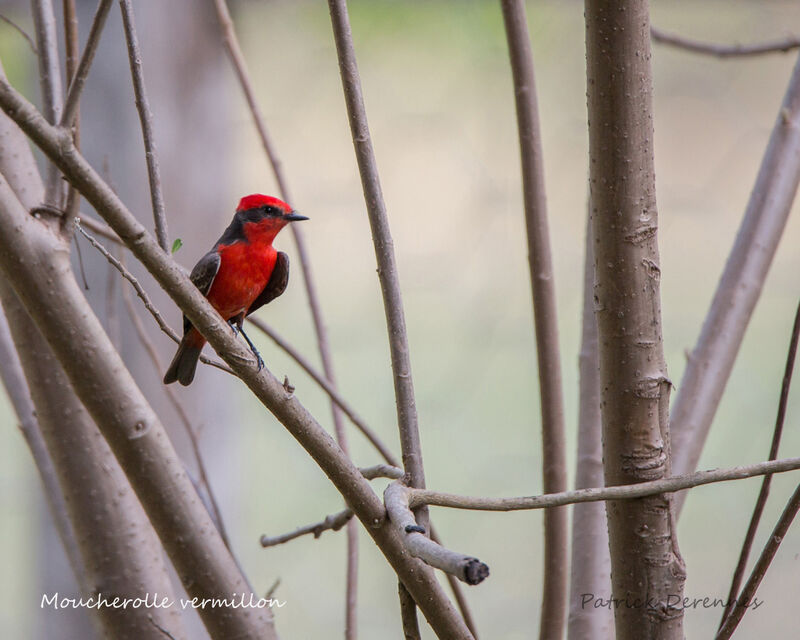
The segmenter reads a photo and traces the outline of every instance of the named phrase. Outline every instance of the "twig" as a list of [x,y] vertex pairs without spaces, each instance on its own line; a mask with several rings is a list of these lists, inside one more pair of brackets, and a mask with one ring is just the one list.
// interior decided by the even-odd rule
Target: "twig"
[[[687,473],[695,469],[748,325],[785,227],[800,180],[800,59],[798,57],[773,129],[741,224],[698,339],[683,375],[672,410],[671,429],[674,474]],[[676,509],[680,511],[684,495],[675,496]]]
[[384,491],[384,500],[390,521],[400,532],[405,546],[410,554],[421,559],[430,565],[454,576],[470,585],[480,584],[489,574],[489,567],[476,558],[452,551],[434,542],[425,535],[425,529],[419,525],[409,505],[409,496],[413,490],[398,481],[394,481]]
[[347,524],[350,521],[354,514],[352,510],[348,508],[326,517],[323,521],[313,524],[301,527],[292,532],[273,537],[269,537],[265,535],[261,537],[260,543],[263,548],[279,545],[305,535],[313,534],[314,538],[319,538],[323,532],[328,530],[337,531]]
[[[325,531],[329,530],[338,531],[354,516],[352,510],[348,508],[337,513],[327,516],[323,521],[301,527],[292,532],[273,537],[263,535],[260,540],[262,547],[269,547],[284,543],[304,535],[313,534],[316,539]],[[397,479],[404,476],[403,470],[393,466],[380,464],[365,468],[358,468],[364,479],[370,480],[381,478]]]
[[99,0],[99,2],[76,73],[70,84],[65,102],[64,110],[59,125],[66,128],[71,128],[77,115],[80,96],[89,73],[100,39],[105,22],[113,0]]
[[[740,604],[749,603],[753,598],[777,551],[800,507],[800,485],[798,485],[786,506],[752,571],[750,576],[740,595]],[[728,640],[749,608],[745,606],[736,606],[727,617],[722,627],[716,635],[716,640]]]
[[38,56],[38,51],[36,46],[32,38],[28,35],[26,31],[12,20],[6,16],[0,13],[0,20],[6,23],[18,32],[28,43],[33,53]]
[[[160,312],[154,305],[136,277],[121,264],[119,260],[115,257],[100,243],[82,227],[80,218],[76,218],[75,223],[76,229],[105,257],[108,262],[118,270],[121,274],[134,288],[138,296],[157,323],[160,329],[176,343],[180,343],[180,339],[173,329],[167,324]],[[201,355],[200,360],[205,363],[232,374],[234,373],[227,365]]]
[[155,234],[159,244],[166,253],[170,251],[166,217],[161,182],[159,164],[153,128],[153,119],[148,100],[143,77],[141,53],[136,32],[135,22],[131,0],[119,0],[122,16],[133,84],[136,106],[139,116],[144,144],[155,229]]
[[[769,494],[772,476],[768,474],[764,476],[761,487],[741,550],[737,565],[734,572],[727,602],[720,624],[720,630],[736,604],[736,600],[752,546],[765,505]],[[768,459],[774,461],[777,457],[785,419],[789,393],[800,334],[800,304],[798,304],[791,335],[786,364],[779,399],[778,410]]]
[[[201,482],[204,487],[209,499],[211,510],[210,515],[215,522],[226,547],[232,552],[230,541],[223,521],[221,512],[209,479],[206,467],[195,430],[183,405],[172,387],[168,385],[162,385],[168,398],[178,415],[191,445]],[[126,309],[141,343],[145,348],[157,372],[163,372],[164,368],[157,350],[147,334],[146,330],[137,313],[128,288],[122,286],[121,291]],[[120,265],[125,268],[124,252],[120,259]]]
[[408,591],[402,583],[398,583],[398,593],[400,604],[401,622],[404,640],[421,640],[421,636],[418,619],[416,612],[416,604]]
[[695,53],[705,54],[721,58],[741,57],[777,53],[785,53],[800,47],[800,38],[792,36],[780,40],[746,45],[740,44],[726,45],[704,42],[667,32],[651,26],[651,36],[653,41]]
[[[62,4],[64,17],[65,50],[66,76],[68,83],[72,81],[76,74],[79,54],[78,31],[78,21],[75,4],[75,0],[63,0]],[[68,185],[67,197],[61,224],[62,231],[73,232],[72,222],[78,214],[80,202],[80,196],[74,186]],[[73,127],[73,138],[76,148],[80,149],[80,115],[76,104],[76,112]]]
[[552,494],[506,498],[495,498],[464,496],[437,492],[428,490],[409,489],[411,507],[421,504],[470,510],[495,511],[508,511],[550,508],[564,505],[596,501],[625,500],[679,491],[703,485],[742,479],[768,474],[781,473],[800,469],[800,458],[788,458],[779,460],[762,462],[749,465],[729,468],[700,471],[689,474],[633,484],[573,490]]
[[[51,0],[32,0],[31,4],[38,51],[39,76],[42,99],[42,113],[48,122],[54,124],[58,122],[61,115],[62,105],[62,93],[56,22]],[[61,206],[61,182],[60,173],[53,163],[47,162],[44,200],[48,205]]]
[[355,411],[351,405],[343,398],[335,387],[325,377],[315,370],[309,362],[295,349],[260,318],[252,316],[247,320],[270,338],[298,364],[328,395],[342,410],[351,421],[381,455],[387,463],[395,467],[400,465],[398,460],[376,434]]
[[[501,4],[513,78],[520,151],[525,215],[539,377],[542,430],[542,461],[543,487],[546,494],[564,491],[567,486],[564,415],[555,290],[544,183],[544,167],[533,61],[524,1],[520,0],[501,0]],[[544,572],[540,622],[540,639],[563,638],[566,618],[568,571],[568,522],[566,510],[547,510],[544,519]]]

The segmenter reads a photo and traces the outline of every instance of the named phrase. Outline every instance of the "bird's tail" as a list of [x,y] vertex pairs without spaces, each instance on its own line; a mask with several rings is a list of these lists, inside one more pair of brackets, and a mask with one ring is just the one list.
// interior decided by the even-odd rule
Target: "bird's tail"
[[188,386],[193,380],[200,355],[205,341],[199,333],[194,329],[190,329],[184,336],[172,361],[163,379],[164,384],[170,384],[178,380],[184,386]]

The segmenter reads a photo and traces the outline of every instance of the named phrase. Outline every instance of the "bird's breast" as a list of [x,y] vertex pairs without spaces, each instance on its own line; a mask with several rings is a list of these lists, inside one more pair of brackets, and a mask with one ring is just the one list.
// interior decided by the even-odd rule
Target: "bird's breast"
[[264,289],[272,273],[278,253],[272,246],[259,246],[244,242],[237,242],[219,249],[221,263],[208,295],[209,301],[226,320],[245,312]]

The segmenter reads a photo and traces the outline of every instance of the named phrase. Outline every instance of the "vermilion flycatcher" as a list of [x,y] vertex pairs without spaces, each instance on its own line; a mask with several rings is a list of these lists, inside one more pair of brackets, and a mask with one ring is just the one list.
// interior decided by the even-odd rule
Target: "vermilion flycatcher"
[[[254,194],[241,198],[232,222],[214,246],[192,269],[190,279],[235,331],[241,332],[256,357],[259,369],[263,366],[263,360],[242,327],[245,317],[282,294],[287,286],[289,271],[288,255],[273,248],[272,242],[280,230],[290,222],[309,219],[292,210],[290,206],[276,198],[260,194]],[[199,357],[206,340],[184,315],[184,335],[173,360],[164,378],[165,385],[177,381],[186,386],[192,382]]]

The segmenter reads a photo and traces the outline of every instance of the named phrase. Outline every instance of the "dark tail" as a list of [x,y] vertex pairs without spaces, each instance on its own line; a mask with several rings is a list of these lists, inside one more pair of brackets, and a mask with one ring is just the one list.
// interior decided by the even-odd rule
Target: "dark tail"
[[192,330],[184,336],[172,361],[163,379],[164,384],[170,384],[178,380],[184,386],[188,386],[193,380],[200,355],[203,347],[204,341],[198,345]]

